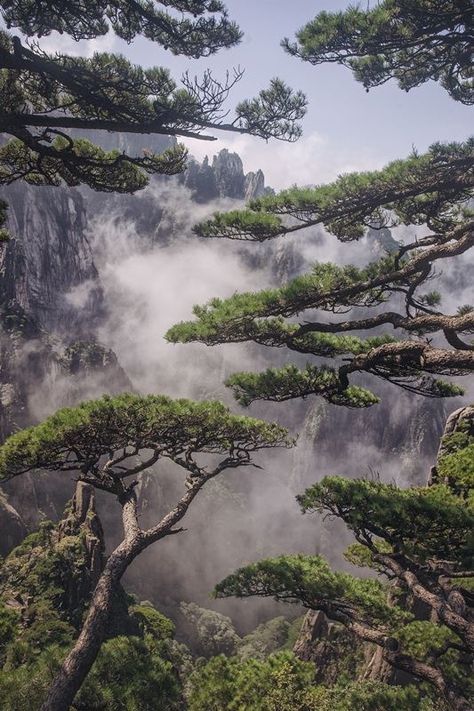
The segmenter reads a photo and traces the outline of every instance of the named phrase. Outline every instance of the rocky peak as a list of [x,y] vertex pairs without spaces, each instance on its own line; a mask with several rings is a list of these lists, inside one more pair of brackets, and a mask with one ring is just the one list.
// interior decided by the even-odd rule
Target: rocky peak
[[260,196],[266,192],[264,175],[261,170],[245,174],[242,161],[238,154],[230,152],[226,149],[222,149],[218,154],[213,157],[211,166],[207,155],[201,163],[191,158],[181,182],[192,191],[194,200],[200,203],[205,203],[218,198],[229,198],[247,201]]
[[52,606],[61,619],[76,627],[80,626],[83,614],[103,568],[105,547],[102,527],[96,511],[94,489],[89,485],[78,481],[74,497],[66,507],[63,518],[56,526],[50,521],[44,520],[37,531],[31,534],[7,556],[0,569],[0,600],[7,600],[7,605],[18,608],[27,628],[30,619],[35,619],[34,609],[38,609],[38,604]]
[[195,201],[201,203],[205,203],[215,199],[219,196],[219,192],[217,184],[216,177],[214,170],[209,164],[207,155],[201,164],[197,161],[191,158],[188,163],[184,179],[184,184],[192,191]]
[[265,180],[263,172],[260,169],[255,172],[250,172],[245,175],[244,186],[245,193],[244,198],[247,201],[259,197],[265,193]]
[[58,543],[69,536],[76,536],[81,532],[84,549],[84,568],[85,574],[84,585],[87,590],[83,590],[82,595],[93,590],[103,569],[105,547],[104,542],[104,535],[101,523],[96,510],[95,499],[95,492],[92,486],[83,482],[77,482],[76,490],[69,507],[66,511],[66,516],[60,522],[58,526]]
[[221,197],[242,198],[245,191],[245,178],[243,170],[243,166],[241,158],[235,153],[230,153],[227,149],[223,149],[214,157],[212,165],[216,178],[219,195]]

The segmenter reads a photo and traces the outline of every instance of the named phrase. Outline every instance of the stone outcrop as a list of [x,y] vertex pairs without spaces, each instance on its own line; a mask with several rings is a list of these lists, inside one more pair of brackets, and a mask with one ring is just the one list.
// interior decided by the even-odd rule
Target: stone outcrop
[[87,598],[95,587],[103,569],[105,549],[102,525],[96,510],[94,488],[90,485],[79,481],[76,486],[76,490],[65,516],[58,525],[58,543],[69,536],[77,536],[80,532],[84,549],[84,567],[77,595],[81,598]]
[[[98,277],[87,235],[87,218],[85,202],[78,190],[62,187],[34,187],[18,182],[1,190],[1,195],[8,203],[8,228],[12,239],[0,245],[0,306],[5,310],[20,309],[46,331],[63,333],[91,334],[101,315],[102,298]],[[87,283],[89,287],[82,303],[74,303],[66,297],[73,288]]]
[[194,199],[199,203],[205,203],[216,199],[219,195],[219,191],[217,183],[215,171],[209,163],[208,157],[206,155],[202,163],[192,159],[188,162],[188,166],[182,180],[185,186],[190,189]]
[[337,682],[338,678],[345,672],[349,672],[353,677],[357,676],[359,669],[363,668],[364,662],[367,652],[354,635],[338,624],[329,621],[324,613],[317,611],[309,611],[305,616],[301,630],[293,649],[295,655],[303,661],[312,662],[315,666],[315,679],[320,683],[331,685]]
[[27,531],[25,524],[18,513],[9,503],[4,497],[0,497],[0,556],[3,557],[9,553],[13,548],[20,544],[26,535]]
[[[426,482],[430,464],[434,459],[448,413],[449,402],[413,396],[384,382],[366,378],[360,383],[374,389],[381,398],[381,402],[373,407],[358,411],[356,417],[351,409],[331,405],[319,399],[315,399],[309,408],[305,409],[302,423],[299,427],[301,445],[295,452],[293,479],[298,491],[309,485],[317,478],[329,473],[351,476],[379,476],[394,480],[401,484],[421,484]],[[333,447],[335,433],[339,433],[337,437],[337,448]],[[315,460],[319,464],[315,471]]]
[[64,516],[56,527],[46,520],[41,525],[39,530],[29,536],[7,556],[0,569],[0,598],[9,605],[16,607],[27,623],[31,616],[30,609],[37,609],[38,605],[52,605],[60,616],[74,626],[80,625],[85,607],[103,569],[105,549],[102,528],[95,506],[95,496],[93,488],[83,483],[78,483],[74,497],[66,507]]
[[212,167],[216,178],[216,182],[219,196],[240,199],[244,197],[245,193],[245,179],[242,161],[238,154],[229,152],[227,149],[222,149],[213,159]]
[[247,201],[262,195],[266,192],[264,173],[260,170],[245,174],[242,161],[238,154],[230,152],[226,149],[222,149],[218,154],[214,156],[211,165],[207,155],[201,163],[191,158],[181,181],[185,186],[191,190],[194,199],[199,203],[205,203],[220,198],[228,198]]
[[435,465],[431,468],[430,477],[430,483],[436,483],[439,478],[438,467],[440,462],[449,452],[449,437],[456,433],[463,433],[467,436],[474,437],[474,406],[470,406],[460,408],[455,411],[448,417],[438,451]]

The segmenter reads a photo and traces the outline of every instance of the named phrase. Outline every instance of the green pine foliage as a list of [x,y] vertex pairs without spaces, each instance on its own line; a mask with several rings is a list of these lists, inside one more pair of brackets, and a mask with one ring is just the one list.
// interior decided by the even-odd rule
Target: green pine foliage
[[318,609],[319,605],[335,605],[356,610],[358,617],[376,626],[384,626],[389,620],[396,622],[410,616],[387,603],[386,593],[380,581],[373,579],[358,579],[346,573],[332,571],[328,563],[320,556],[291,555],[263,560],[240,569],[217,585],[214,591],[217,597],[271,596],[276,599],[294,603],[301,602],[307,608]]
[[203,667],[194,673],[190,681],[189,711],[273,711],[309,711],[314,708],[319,696],[317,689],[310,686],[315,672],[312,664],[299,661],[290,652],[281,652],[264,660],[250,659],[243,661],[236,657],[216,656]]
[[[225,104],[231,90],[244,74],[240,69],[228,74],[223,81],[216,80],[208,69],[200,79],[186,72],[178,86],[166,68],[158,66],[145,69],[132,63],[122,55],[104,52],[85,57],[43,51],[37,41],[27,44],[7,31],[0,30],[0,132],[12,138],[0,148],[0,185],[23,179],[34,185],[88,185],[94,190],[132,193],[144,187],[152,174],[172,175],[184,171],[188,151],[179,143],[160,153],[152,150],[157,141],[150,137],[150,149],[139,155],[104,150],[70,131],[103,131],[213,139],[206,131],[215,129],[289,141],[297,140],[301,134],[300,122],[306,111],[306,97],[276,78],[253,99],[239,102],[230,121]],[[151,0],[147,2],[56,0],[44,6],[28,1],[6,0],[0,3],[0,12],[8,28],[17,27],[28,37],[41,37],[55,31],[69,34],[75,40],[99,37],[111,30],[128,42],[142,36],[176,55],[199,58],[238,44],[242,37],[241,29],[229,18],[225,5],[218,0],[194,1]]]
[[[344,174],[331,184],[300,188],[295,186],[273,195],[265,195],[250,202],[247,209],[214,214],[213,218],[197,225],[195,231],[201,237],[223,237],[261,242],[279,235],[296,231],[312,225],[321,224],[341,241],[358,240],[364,235],[368,224],[376,224],[385,218],[385,211],[390,211],[400,224],[423,224],[429,221],[439,226],[456,223],[461,207],[474,193],[474,139],[470,138],[463,143],[433,144],[425,154],[413,153],[409,158],[392,161],[381,170]],[[285,218],[290,216],[295,222],[287,224]]]
[[165,396],[124,394],[112,397],[105,396],[98,400],[86,401],[75,407],[60,410],[40,424],[12,434],[0,448],[0,478],[8,479],[31,469],[76,470],[82,461],[97,465],[101,457],[125,447],[129,457],[133,458],[136,453],[133,447],[138,445],[138,450],[158,449],[163,457],[177,457],[185,452],[224,453],[238,445],[247,452],[262,448],[282,445],[291,446],[291,440],[282,426],[247,417],[231,414],[228,408],[218,402],[196,402],[184,399],[174,400]]
[[418,711],[422,708],[426,711],[435,710],[431,705],[420,705],[420,697],[414,687],[392,687],[382,683],[366,681],[340,684],[330,688],[314,684],[314,666],[310,663],[300,661],[289,652],[281,652],[270,656],[265,660],[250,659],[242,661],[237,658],[215,657],[192,675],[190,683],[189,711],[315,711],[354,711],[400,711]]
[[236,24],[228,18],[224,4],[218,0],[181,0],[153,3],[129,3],[122,0],[89,0],[78,2],[55,0],[46,6],[39,5],[32,0],[3,0],[2,11],[8,27],[19,27],[24,34],[42,37],[54,31],[71,35],[75,40],[96,38],[104,35],[111,29],[120,37],[128,42],[141,35],[175,53],[197,58],[213,54],[221,48],[231,47],[240,41],[242,34]]
[[[378,286],[378,281],[390,276],[395,270],[395,261],[389,257],[385,257],[360,269],[354,266],[338,266],[331,263],[315,263],[309,273],[295,278],[282,287],[254,292],[237,293],[226,299],[213,298],[207,305],[194,307],[193,312],[198,320],[190,322],[183,322],[174,326],[167,332],[166,337],[170,342],[184,342],[199,341],[211,345],[223,342],[235,342],[247,340],[264,340],[268,332],[269,340],[274,339],[273,345],[283,345],[299,331],[294,324],[286,324],[282,317],[293,316],[308,308],[316,308],[330,312],[338,308],[373,306],[383,304],[385,300],[383,292]],[[332,344],[342,343],[342,346],[334,347],[331,354],[350,352],[354,342],[336,340]],[[320,335],[321,343],[329,343],[330,334]],[[386,339],[375,344],[389,342],[390,337],[376,337]],[[363,345],[358,345],[358,352],[363,352]]]
[[[297,499],[303,512],[328,512],[332,515],[342,518],[349,529],[356,533],[363,531],[370,536],[379,537],[382,530],[385,542],[404,551],[412,559],[422,564],[432,557],[446,557],[468,567],[474,563],[472,532],[474,528],[474,508],[467,506],[464,500],[447,486],[439,484],[432,486],[403,489],[394,484],[360,479],[351,480],[341,477],[324,477],[321,482],[310,487]],[[474,481],[471,474],[471,488]]]
[[[469,669],[472,641],[470,637],[471,580],[474,567],[474,480],[472,434],[472,418],[468,413],[442,441],[434,482],[431,486],[403,488],[376,480],[325,477],[297,497],[303,513],[314,513],[342,520],[357,540],[346,552],[346,559],[354,565],[375,570],[378,578],[359,578],[344,572],[334,571],[321,556],[287,555],[259,561],[239,569],[216,586],[215,593],[218,597],[268,596],[284,602],[303,604],[307,608],[324,612],[330,619],[346,627],[362,640],[379,645],[387,662],[412,674],[423,682],[424,695],[434,700],[440,697],[449,709],[468,708],[474,697],[474,687]],[[418,600],[428,607],[425,619],[416,617],[414,603]]]
[[473,483],[474,479],[474,434],[469,428],[468,423],[461,423],[456,431],[444,436],[441,443],[442,449],[442,455],[440,456],[437,464],[436,479],[447,483],[451,489],[466,496],[472,496]]
[[[474,363],[468,335],[474,330],[472,309],[465,307],[452,316],[441,313],[442,293],[437,289],[421,291],[429,279],[437,278],[444,260],[464,254],[474,246],[471,200],[474,196],[474,138],[463,143],[435,144],[423,155],[414,153],[406,159],[394,161],[381,170],[343,175],[329,185],[289,189],[259,197],[242,210],[219,213],[195,227],[197,235],[259,242],[320,224],[341,242],[363,238],[369,226],[376,230],[389,225],[422,225],[429,228],[426,235],[407,244],[400,243],[396,249],[363,267],[316,262],[308,273],[296,277],[281,287],[234,294],[226,299],[215,298],[193,309],[195,320],[180,322],[169,329],[165,337],[172,343],[200,342],[211,346],[226,343],[252,342],[271,348],[283,348],[318,358],[343,359],[333,369],[317,361],[304,369],[290,364],[281,369],[271,368],[262,373],[237,373],[227,381],[240,403],[247,405],[257,399],[281,401],[316,394],[335,404],[362,408],[379,402],[375,395],[350,382],[351,373],[366,372],[412,392],[430,397],[454,397],[464,393],[453,381],[438,379],[436,375],[460,376],[472,371]],[[433,347],[432,333],[445,337],[451,349]],[[389,325],[397,331],[394,337],[384,331]],[[321,318],[315,321],[315,311],[323,312]],[[366,309],[362,318],[357,317],[362,308]],[[347,319],[333,316],[349,313]]]
[[247,406],[259,399],[280,402],[299,397],[303,398],[313,394],[322,396],[332,404],[355,408],[362,408],[371,406],[379,401],[378,397],[365,388],[353,385],[346,387],[342,384],[337,372],[333,369],[326,367],[319,368],[308,364],[304,369],[298,369],[295,365],[289,364],[280,368],[272,368],[260,373],[243,372],[234,374],[227,379],[226,385],[231,388],[235,397],[242,405]]
[[454,99],[468,105],[474,103],[474,89],[472,63],[472,3],[453,0],[384,0],[372,6],[350,5],[347,10],[335,12],[322,11],[296,33],[296,43],[285,38],[281,44],[291,54],[314,65],[330,62],[337,63],[352,69],[355,79],[363,84],[366,89],[383,84],[393,77],[406,92],[430,80],[438,81]]
[[159,173],[169,175],[182,172],[186,165],[187,151],[181,144],[158,155],[151,154],[134,160],[126,160],[119,150],[106,151],[85,139],[72,139],[57,137],[49,145],[47,155],[40,161],[40,153],[30,148],[18,139],[12,139],[0,148],[0,184],[8,184],[19,178],[34,186],[49,185],[58,186],[64,184],[73,187],[85,184],[97,191],[106,192],[132,193],[145,187],[148,183],[147,174]]

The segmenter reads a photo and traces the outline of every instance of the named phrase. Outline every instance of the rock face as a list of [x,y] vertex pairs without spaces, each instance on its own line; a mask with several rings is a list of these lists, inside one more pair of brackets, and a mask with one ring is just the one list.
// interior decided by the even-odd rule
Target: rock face
[[250,172],[245,175],[245,180],[244,184],[245,192],[244,199],[247,201],[259,197],[269,191],[270,189],[265,188],[265,180],[263,172],[260,169],[256,172]]
[[[8,202],[8,228],[12,239],[0,245],[0,442],[16,428],[22,428],[55,409],[104,392],[112,393],[133,389],[133,385],[121,367],[112,351],[95,342],[95,333],[106,316],[100,282],[89,237],[91,216],[115,214],[117,221],[132,219],[137,232],[163,244],[180,236],[179,221],[173,232],[173,221],[157,199],[153,186],[184,185],[190,189],[195,202],[205,203],[217,198],[251,199],[265,191],[262,171],[245,175],[240,157],[225,150],[214,157],[211,166],[206,158],[201,164],[191,160],[185,175],[174,178],[152,177],[150,191],[139,196],[98,194],[86,188],[35,187],[19,182],[0,190],[0,197]],[[6,487],[11,502],[0,510],[0,529],[11,527],[13,535],[4,537],[4,554],[24,535],[28,527],[37,527],[39,512],[57,519],[70,484],[64,477],[58,482],[51,476],[41,480],[36,476],[26,476]],[[96,133],[87,137],[108,149],[117,149],[138,156],[146,150],[162,152],[176,143],[174,138]],[[176,205],[166,208],[176,212]]]
[[[0,246],[0,303],[4,309],[20,309],[45,330],[60,332],[91,333],[101,314],[101,292],[89,242],[86,235],[87,219],[84,199],[77,190],[59,187],[44,187],[38,188],[18,182],[1,191],[1,195],[8,203],[8,228],[12,237],[10,241]],[[87,290],[87,297],[82,304],[74,304],[67,300],[66,295],[71,289],[85,283],[96,286]]]
[[266,190],[264,176],[262,171],[244,173],[242,161],[238,154],[229,152],[227,149],[223,149],[214,157],[211,166],[207,155],[201,164],[194,160],[190,160],[188,167],[182,178],[182,183],[192,191],[193,197],[198,203],[205,203],[218,198],[228,198],[248,201],[264,194]]
[[29,424],[28,402],[36,384],[43,382],[51,366],[52,360],[52,347],[44,333],[39,327],[36,321],[31,318],[17,304],[0,312],[0,442],[16,427],[23,427]]
[[190,189],[196,202],[201,203],[205,203],[217,198],[219,193],[215,171],[209,164],[207,155],[201,165],[198,161],[192,160],[189,161],[187,170],[183,178],[183,184]]
[[[348,476],[380,476],[385,479],[394,480],[403,485],[424,483],[427,479],[427,473],[434,458],[448,412],[449,403],[442,401],[413,396],[383,382],[374,382],[373,378],[365,383],[381,396],[380,403],[355,414],[349,409],[330,405],[318,399],[305,411],[303,423],[299,429],[301,446],[295,451],[294,479],[299,491],[325,474],[335,473]],[[337,449],[333,446],[336,437]]]
[[216,177],[216,182],[218,189],[218,193],[220,197],[241,198],[245,195],[245,177],[243,171],[243,165],[239,156],[234,153],[230,153],[227,149],[223,149],[214,157],[212,166]]
[[317,611],[309,611],[306,615],[298,638],[293,648],[295,655],[303,661],[314,662],[317,682],[331,685],[337,682],[341,675],[348,672],[351,676],[356,677],[359,669],[363,668],[366,651],[354,635],[350,633],[340,625],[330,622],[323,612]]
[[[91,337],[102,315],[102,295],[87,235],[87,218],[84,200],[80,193],[75,189],[48,187],[37,188],[18,182],[0,191],[8,203],[8,226],[11,237],[10,241],[0,245],[0,434],[2,440],[15,427],[23,427],[31,422],[29,403],[31,396],[53,372],[62,341],[68,343],[79,336]],[[74,303],[66,298],[70,290],[85,284],[89,286],[83,300]]]
[[94,490],[88,485],[78,483],[75,495],[64,511],[64,517],[55,528],[50,522],[44,522],[39,531],[31,535],[5,559],[0,572],[0,595],[18,609],[26,621],[30,616],[29,605],[35,606],[34,596],[42,597],[58,611],[62,618],[75,626],[81,623],[82,615],[103,568],[104,560],[104,542],[101,524],[96,512]]
[[68,536],[76,536],[80,531],[84,550],[84,567],[80,582],[75,591],[70,591],[80,599],[87,599],[94,589],[103,570],[105,549],[103,529],[96,510],[95,501],[95,492],[92,486],[79,481],[76,486],[76,490],[69,509],[65,511],[65,516],[58,525],[58,543]]
[[447,420],[442,439],[438,451],[436,461],[436,465],[432,467],[430,474],[430,483],[438,483],[440,476],[438,470],[441,460],[450,453],[449,445],[449,441],[452,435],[461,434],[465,437],[474,437],[474,406],[467,406],[454,411]]
[[27,533],[26,527],[23,521],[15,509],[2,497],[0,500],[0,556],[4,557],[6,555],[23,540]]

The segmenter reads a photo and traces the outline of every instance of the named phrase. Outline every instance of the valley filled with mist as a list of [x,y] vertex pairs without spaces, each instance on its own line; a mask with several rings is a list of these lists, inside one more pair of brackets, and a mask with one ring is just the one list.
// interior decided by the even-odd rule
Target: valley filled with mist
[[364,3],[261,0],[257,3],[225,0],[0,0],[0,711],[474,711],[474,138],[472,134],[474,43],[472,0],[382,0]]
[[[225,150],[201,164],[193,161],[182,177],[153,179],[147,189],[133,196],[101,195],[84,188],[35,190],[19,184],[1,193],[10,203],[10,225],[14,235],[5,252],[3,282],[9,300],[3,306],[4,323],[22,324],[20,330],[5,330],[2,351],[9,356],[9,366],[2,371],[4,400],[4,437],[19,426],[35,424],[62,407],[123,390],[226,402],[234,411],[247,411],[235,402],[223,383],[234,370],[253,370],[286,362],[286,354],[247,344],[213,346],[169,344],[163,336],[172,325],[191,316],[193,306],[238,292],[282,284],[319,261],[362,265],[384,254],[399,239],[411,235],[372,232],[357,245],[342,245],[318,226],[276,245],[247,246],[243,243],[201,240],[192,232],[193,225],[218,211],[243,207],[244,201],[268,192],[263,173],[245,174],[240,157]],[[323,475],[371,476],[405,485],[426,483],[448,412],[468,401],[464,398],[451,402],[426,400],[380,382],[376,390],[381,396],[381,404],[367,410],[347,410],[312,398],[283,405],[257,403],[251,407],[252,415],[281,422],[299,436],[295,449],[259,455],[258,463],[263,469],[231,473],[213,483],[191,510],[185,534],[143,554],[126,575],[130,590],[151,601],[176,619],[180,602],[194,602],[231,616],[237,629],[246,631],[286,609],[269,601],[213,601],[209,595],[216,583],[235,568],[254,559],[283,552],[323,553],[339,567],[348,565],[341,556],[348,539],[341,525],[302,517],[294,497]],[[37,482],[32,476],[27,483],[6,486],[10,500],[26,528],[38,523],[42,515],[58,520],[74,489],[73,478],[60,475]],[[146,473],[141,483],[142,519],[166,509],[181,482],[169,466],[160,464],[157,475]],[[445,288],[447,298],[462,304],[470,285],[447,273],[440,278],[457,289]],[[113,545],[116,525],[107,497],[99,495],[98,511]],[[128,152],[138,152],[142,144],[134,136],[118,137]],[[8,529],[10,511],[1,529]]]

